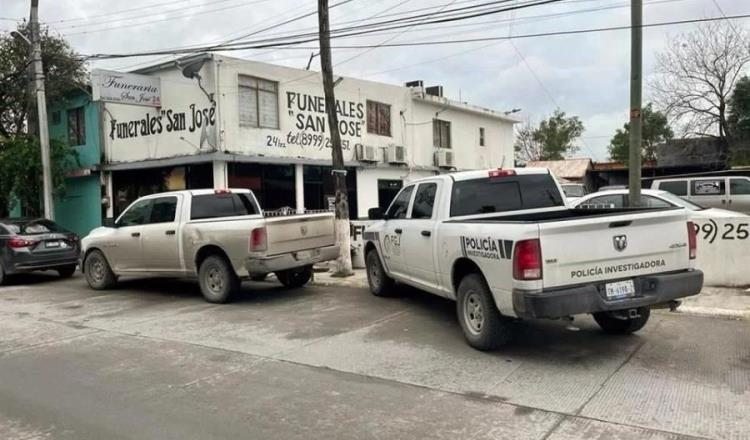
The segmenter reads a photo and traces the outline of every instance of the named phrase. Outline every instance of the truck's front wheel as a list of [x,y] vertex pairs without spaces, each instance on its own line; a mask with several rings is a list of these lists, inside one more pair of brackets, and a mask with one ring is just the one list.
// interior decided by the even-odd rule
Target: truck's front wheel
[[392,294],[394,285],[394,281],[387,275],[382,265],[377,251],[373,249],[368,252],[366,256],[366,267],[368,283],[372,294],[376,296],[388,296]]
[[642,307],[637,309],[639,316],[631,318],[625,317],[623,312],[623,316],[617,316],[610,312],[602,312],[593,314],[594,319],[604,332],[612,334],[631,334],[643,328],[649,319],[651,310],[647,307]]
[[512,339],[512,321],[508,318],[501,315],[498,311],[489,289],[483,277],[478,274],[471,274],[464,277],[459,285],[457,297],[457,311],[458,319],[466,339],[471,346],[479,350],[491,350],[507,344]]
[[238,290],[239,286],[239,280],[233,269],[225,259],[217,255],[208,256],[200,265],[198,275],[200,288],[205,300],[211,303],[226,303],[230,298],[232,294]]

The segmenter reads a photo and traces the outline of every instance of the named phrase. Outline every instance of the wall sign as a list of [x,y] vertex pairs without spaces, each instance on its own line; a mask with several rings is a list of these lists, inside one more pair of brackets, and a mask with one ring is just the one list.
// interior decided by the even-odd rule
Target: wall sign
[[[289,130],[279,139],[267,139],[267,146],[284,147],[290,145],[320,149],[331,148],[332,146],[325,105],[325,97],[290,91],[286,93],[286,104],[288,115],[294,122],[294,130]],[[363,133],[363,127],[365,115],[365,108],[363,103],[354,101],[336,100],[336,110],[338,117],[338,127],[342,140],[342,149],[351,151],[352,147],[351,140],[346,138],[361,138]]]
[[185,131],[194,132],[210,126],[214,126],[216,122],[216,107],[199,108],[196,104],[190,104],[187,112],[178,112],[172,109],[165,109],[157,110],[152,114],[149,110],[142,118],[131,120],[122,121],[115,118],[110,119],[109,139],[123,139],[149,136],[166,132],[174,132]]
[[161,107],[161,79],[149,76],[98,69],[92,71],[92,83],[93,101],[99,101],[155,107]]

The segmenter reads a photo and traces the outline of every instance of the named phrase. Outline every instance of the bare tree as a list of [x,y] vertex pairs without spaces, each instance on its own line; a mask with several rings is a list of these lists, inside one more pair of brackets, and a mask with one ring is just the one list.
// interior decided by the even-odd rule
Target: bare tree
[[735,84],[750,63],[750,39],[745,29],[725,22],[710,22],[700,25],[693,31],[671,38],[665,51],[657,55],[655,74],[649,83],[655,94],[655,101],[667,114],[684,137],[707,136],[718,138],[723,153],[726,158],[732,138],[731,130],[727,123],[728,101]]
[[534,133],[536,129],[529,121],[524,126],[519,129],[516,135],[515,144],[514,146],[517,160],[523,163],[542,160],[543,154],[543,147],[542,143],[535,139]]

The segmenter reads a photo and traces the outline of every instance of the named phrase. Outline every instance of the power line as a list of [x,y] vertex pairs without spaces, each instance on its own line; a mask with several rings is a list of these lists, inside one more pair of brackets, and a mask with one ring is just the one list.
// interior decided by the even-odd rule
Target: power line
[[[80,21],[87,21],[95,19],[128,13],[129,12],[141,11],[145,8],[143,6],[137,7],[104,13],[100,14],[83,17],[76,17],[47,21],[48,24],[61,23]],[[161,6],[166,6],[174,4],[183,4],[194,0],[174,0],[166,2],[147,5],[150,8],[157,8]],[[151,16],[159,11],[152,11]],[[231,1],[229,0],[217,0],[218,2],[225,1]]]
[[[379,44],[340,45],[332,48],[336,49],[364,49],[377,46],[384,47],[433,46],[451,44],[461,44],[515,39],[549,37],[553,36],[585,34],[626,30],[632,29],[630,25],[616,26],[535,33],[527,34],[517,34],[512,37],[504,36],[447,40],[438,40]],[[193,52],[208,51],[231,51],[251,49],[264,49],[268,48],[313,50],[318,48],[312,47],[289,47],[293,45],[310,42],[307,40],[289,42],[256,44],[249,42],[242,46],[223,47],[215,50],[209,48],[191,48]],[[724,17],[717,17],[697,18],[685,20],[677,20],[652,23],[640,25],[644,28],[670,26],[717,21],[749,18],[750,14],[741,14]],[[185,53],[185,50],[161,50],[145,52],[112,54],[94,54],[83,57],[89,59],[102,59],[127,58],[140,56],[167,55]]]

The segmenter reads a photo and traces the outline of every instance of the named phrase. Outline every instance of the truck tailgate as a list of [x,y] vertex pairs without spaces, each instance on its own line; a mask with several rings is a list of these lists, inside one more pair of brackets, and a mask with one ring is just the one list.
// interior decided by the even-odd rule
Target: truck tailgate
[[268,255],[274,255],[335,245],[334,216],[331,212],[321,214],[309,214],[278,217],[266,217]]
[[539,223],[543,268],[543,288],[551,288],[607,280],[616,280],[641,275],[689,269],[690,264],[688,247],[687,218],[685,210],[667,210],[630,213],[614,216],[585,218],[570,221]]

